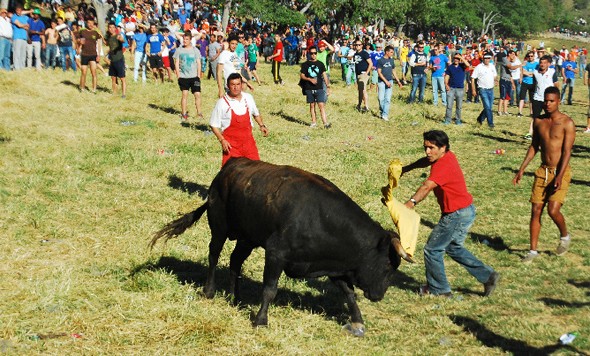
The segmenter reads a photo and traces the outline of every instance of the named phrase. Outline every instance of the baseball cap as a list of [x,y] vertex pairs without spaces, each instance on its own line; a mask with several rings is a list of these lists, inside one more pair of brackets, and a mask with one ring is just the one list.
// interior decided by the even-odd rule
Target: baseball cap
[[33,14],[41,15],[41,12],[39,8],[35,8],[33,11]]

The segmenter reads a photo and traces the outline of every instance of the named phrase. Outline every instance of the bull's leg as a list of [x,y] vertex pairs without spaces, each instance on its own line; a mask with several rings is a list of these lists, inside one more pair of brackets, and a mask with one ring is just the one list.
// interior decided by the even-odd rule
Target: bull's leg
[[364,336],[364,324],[360,309],[359,309],[353,287],[349,282],[343,279],[339,278],[332,278],[331,276],[331,280],[342,290],[345,295],[351,318],[350,331],[353,335],[358,336]]
[[254,326],[264,326],[268,325],[268,307],[275,297],[277,292],[278,281],[283,270],[283,263],[278,258],[270,256],[268,249],[266,251],[264,272],[263,281],[263,291],[261,307],[256,316],[254,322]]
[[249,256],[253,250],[253,246],[249,243],[244,240],[238,240],[236,244],[235,248],[231,255],[230,262],[230,295],[233,296],[233,302],[236,306],[241,300],[240,293],[240,287],[241,271],[243,263]]
[[209,245],[209,255],[208,259],[209,263],[207,279],[204,289],[204,293],[207,298],[213,298],[215,291],[215,271],[218,261],[220,255],[227,238],[227,226],[225,216],[222,211],[221,213],[214,209],[218,209],[218,205],[212,206],[208,212],[209,225],[212,234],[212,238]]

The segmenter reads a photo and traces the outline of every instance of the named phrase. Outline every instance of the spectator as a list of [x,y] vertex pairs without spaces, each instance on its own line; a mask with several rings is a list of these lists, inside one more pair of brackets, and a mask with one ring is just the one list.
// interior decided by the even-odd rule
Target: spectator
[[51,20],[51,24],[49,28],[45,30],[44,36],[46,36],[45,61],[45,68],[50,68],[55,69],[56,64],[56,60],[58,49],[58,44],[59,34],[56,28],[57,26],[57,20]]
[[137,27],[138,32],[133,35],[132,51],[134,58],[134,65],[133,74],[134,82],[138,81],[139,73],[140,69],[142,73],[142,82],[145,83],[147,79],[146,77],[147,57],[145,51],[147,40],[147,36],[145,32],[145,27],[143,24],[139,24]]
[[378,96],[381,118],[385,121],[389,121],[389,113],[391,98],[393,90],[393,84],[392,82],[394,78],[401,89],[402,84],[394,70],[395,68],[395,64],[393,59],[394,51],[393,47],[387,46],[385,49],[384,56],[377,61],[376,71],[378,75]]
[[565,103],[566,89],[568,92],[567,105],[572,105],[572,98],[576,75],[579,71],[577,64],[572,53],[567,54],[567,60],[563,62],[562,69],[563,86],[561,96],[561,104]]
[[217,82],[217,68],[218,58],[221,53],[223,48],[221,43],[223,39],[223,35],[211,35],[211,42],[208,47],[208,51],[209,71],[207,78],[209,80],[212,76]]
[[236,49],[238,44],[238,37],[232,34],[228,38],[228,49],[223,51],[218,57],[217,70],[218,96],[220,99],[224,97],[225,91],[225,87],[224,80],[226,84],[231,73],[239,73],[246,85],[253,91],[253,88],[246,78],[242,77],[241,70],[245,65],[236,53]]
[[523,116],[522,110],[523,110],[526,98],[528,92],[529,110],[532,117],[532,103],[534,91],[533,71],[537,68],[538,64],[534,57],[535,57],[534,52],[530,51],[526,55],[524,64],[523,64],[521,72],[522,74],[522,80],[521,89],[519,93],[519,111],[518,116],[521,117]]
[[378,89],[379,87],[377,86],[379,79],[379,77],[377,71],[377,66],[378,60],[384,57],[383,44],[382,46],[381,42],[376,42],[375,45],[376,49],[372,51],[369,52],[371,60],[372,65],[372,69],[371,82],[369,90],[371,90],[374,86]]
[[207,57],[209,42],[207,39],[207,35],[205,31],[201,30],[199,34],[199,38],[196,42],[196,46],[199,50],[201,55],[201,63],[200,78],[202,78],[203,73],[206,71],[207,67]]
[[363,49],[363,43],[359,40],[355,40],[355,53],[354,55],[355,71],[357,78],[358,99],[356,109],[363,114],[369,111],[367,87],[371,73],[372,65],[369,53]]
[[164,75],[163,52],[166,45],[166,40],[164,36],[158,32],[157,26],[154,24],[150,24],[150,32],[147,36],[147,47],[149,47],[149,53],[148,57],[150,66],[155,79],[157,81],[159,76],[162,83],[164,82]]
[[284,56],[284,48],[283,44],[281,40],[281,36],[278,33],[274,35],[275,43],[274,49],[272,55],[268,57],[272,62],[272,71],[274,83],[284,85],[284,83],[280,75],[280,66]]
[[318,52],[317,56],[317,60],[323,63],[325,67],[328,78],[330,78],[330,67],[329,58],[331,52],[332,54],[335,50],[333,46],[329,44],[326,40],[320,40],[317,47]]
[[259,50],[257,46],[251,37],[246,37],[247,49],[247,55],[248,53],[247,62],[248,70],[251,75],[258,84],[259,86],[263,84],[257,74],[258,54]]
[[307,49],[311,59],[302,64],[300,72],[300,78],[303,82],[303,89],[305,93],[307,101],[310,105],[311,122],[310,127],[314,128],[317,127],[316,116],[316,103],[319,108],[323,124],[326,129],[331,127],[326,118],[325,105],[330,88],[330,82],[324,64],[317,59],[318,50],[315,46]]
[[447,100],[445,118],[444,124],[450,124],[452,120],[453,101],[456,105],[455,122],[458,126],[462,124],[462,107],[464,92],[464,87],[466,72],[470,67],[469,62],[459,53],[455,53],[453,57],[453,63],[445,69],[445,86],[447,93]]
[[99,40],[101,40],[102,36],[99,31],[95,28],[95,24],[93,19],[87,19],[86,22],[87,28],[81,29],[78,35],[79,47],[78,51],[81,55],[81,68],[80,85],[79,89],[82,93],[86,88],[86,79],[88,68],[89,66],[92,78],[92,93],[96,93],[97,85],[97,71],[98,52],[97,48]]
[[445,88],[444,77],[445,71],[448,64],[449,59],[444,53],[444,45],[441,43],[433,48],[433,55],[430,56],[429,67],[432,72],[431,76],[433,93],[433,103],[436,107],[438,104],[438,93],[440,89],[443,106],[447,106],[447,100]]
[[203,118],[201,107],[201,56],[200,50],[192,46],[192,35],[190,31],[183,34],[183,47],[177,49],[174,56],[175,72],[178,79],[178,84],[182,94],[181,99],[181,117],[182,121],[188,121],[188,114],[187,103],[189,89],[195,97],[195,105],[198,117]]
[[31,68],[33,65],[33,56],[35,60],[35,66],[37,70],[41,70],[42,66],[41,57],[41,50],[44,50],[46,45],[45,38],[45,25],[40,18],[41,11],[37,8],[33,12],[32,17],[28,21],[29,27],[28,31],[30,42],[27,46],[27,60],[26,64],[27,68]]
[[483,55],[483,62],[478,65],[474,70],[472,74],[472,95],[475,96],[476,81],[477,79],[477,85],[483,106],[483,109],[476,121],[481,125],[486,118],[490,128],[494,129],[493,112],[492,107],[494,99],[494,85],[496,80],[497,74],[495,67],[490,62],[492,58],[492,54],[488,52]]
[[511,65],[511,59],[514,59],[515,55],[515,51],[509,50],[507,55],[497,56],[500,67],[500,80],[499,84],[500,92],[500,97],[498,105],[498,115],[509,115],[507,110],[508,104],[510,100],[513,95],[513,86],[511,70],[515,69],[518,67]]
[[522,82],[522,69],[521,71],[522,64],[515,51],[511,51],[509,54],[509,63],[512,69],[510,70],[512,82],[512,94],[510,97],[509,105],[514,107],[514,103],[517,102],[521,88]]
[[338,55],[339,61],[341,65],[342,75],[342,81],[345,81],[347,86],[351,84],[347,79],[347,72],[349,67],[348,62],[348,52],[350,51],[350,47],[348,45],[348,39],[343,39],[342,45],[341,45],[337,55]]
[[11,20],[8,16],[8,11],[4,8],[0,8],[0,68],[10,72],[11,67],[11,63],[10,61],[12,44],[13,34],[13,30]]
[[588,63],[585,68],[584,73],[584,85],[588,87],[588,94],[589,92],[588,101],[588,105],[587,122],[587,126],[585,130],[584,131],[585,134],[590,134],[590,79],[589,81],[590,73],[590,63]]
[[114,96],[117,92],[117,82],[121,80],[122,98],[126,97],[125,61],[123,53],[123,45],[125,41],[123,34],[119,32],[114,22],[108,24],[108,32],[104,42],[109,48],[109,54],[108,56],[110,61],[109,66],[109,75],[112,81],[112,92]]
[[409,64],[411,68],[412,82],[412,87],[409,99],[409,103],[414,103],[416,96],[416,92],[419,88],[419,95],[418,100],[421,104],[424,99],[424,91],[426,84],[426,72],[428,64],[427,63],[427,56],[424,52],[424,42],[420,41],[415,47],[415,50],[410,54],[409,59]]

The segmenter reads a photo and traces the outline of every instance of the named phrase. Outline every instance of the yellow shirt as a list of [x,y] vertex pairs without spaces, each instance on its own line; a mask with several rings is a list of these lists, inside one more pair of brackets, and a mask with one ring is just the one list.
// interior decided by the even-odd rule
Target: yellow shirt
[[407,62],[408,60],[409,48],[405,46],[403,46],[400,51],[400,62]]

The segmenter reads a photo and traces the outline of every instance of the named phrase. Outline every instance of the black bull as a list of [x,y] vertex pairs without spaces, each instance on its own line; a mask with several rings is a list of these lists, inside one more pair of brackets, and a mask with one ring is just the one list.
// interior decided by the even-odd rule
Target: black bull
[[243,263],[255,247],[263,247],[265,251],[262,304],[254,320],[254,326],[267,325],[269,305],[276,295],[278,281],[282,272],[293,278],[328,276],[345,293],[351,316],[353,334],[363,334],[363,322],[360,310],[355,299],[354,286],[359,287],[370,301],[378,301],[382,299],[400,262],[400,256],[406,258],[396,234],[385,230],[368,216],[355,202],[332,183],[323,177],[289,166],[281,166],[237,157],[229,161],[215,177],[209,189],[208,200],[197,209],[168,224],[153,237],[151,247],[163,236],[167,240],[182,233],[196,222],[206,210],[212,237],[209,247],[209,269],[204,291],[205,297],[212,298],[215,291],[215,269],[226,238],[238,240],[230,258],[230,294],[239,302],[239,279]]

